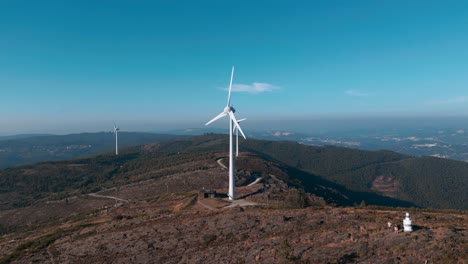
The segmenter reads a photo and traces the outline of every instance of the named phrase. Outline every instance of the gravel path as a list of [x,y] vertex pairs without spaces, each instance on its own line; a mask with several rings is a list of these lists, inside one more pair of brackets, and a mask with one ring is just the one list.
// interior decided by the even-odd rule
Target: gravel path
[[100,194],[94,193],[90,193],[92,194],[87,194],[90,196],[99,198],[103,198],[112,199],[118,201],[129,203],[129,201],[127,200],[112,196],[98,195]]

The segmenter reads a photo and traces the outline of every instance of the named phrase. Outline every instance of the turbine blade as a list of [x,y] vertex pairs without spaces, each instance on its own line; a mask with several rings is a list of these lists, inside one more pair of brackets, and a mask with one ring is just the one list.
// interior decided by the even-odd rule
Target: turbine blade
[[113,122],[114,128],[114,130],[117,128],[115,122]]
[[208,125],[213,122],[227,115],[225,112],[223,112],[221,113],[215,117],[205,124],[206,125]]
[[240,132],[241,134],[244,138],[245,139],[246,139],[245,135],[242,130],[238,123],[238,122],[235,117],[233,112],[231,110],[229,113],[231,119],[234,123],[234,124]]
[[233,77],[234,73],[234,65],[232,68],[230,83],[228,95],[227,105],[229,108],[230,104],[230,101],[232,86]]
[[[237,120],[237,123],[239,123],[247,119],[248,118],[245,118]],[[234,125],[233,132],[236,132],[237,131],[237,127],[235,126]]]

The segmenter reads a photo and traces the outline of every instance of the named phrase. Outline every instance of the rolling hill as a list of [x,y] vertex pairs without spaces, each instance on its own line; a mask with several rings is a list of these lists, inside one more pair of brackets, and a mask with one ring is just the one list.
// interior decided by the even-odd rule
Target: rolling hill
[[[291,142],[274,142],[249,140],[242,146],[247,150],[252,151],[268,159],[274,159],[300,170],[341,185],[350,190],[366,193],[374,193],[404,201],[410,202],[417,206],[439,208],[468,209],[468,192],[466,188],[468,184],[468,164],[464,162],[432,157],[413,157],[389,151],[365,151],[331,146],[323,147],[306,146]],[[310,178],[301,176],[299,177],[306,185]],[[375,203],[364,198],[365,202]]]
[[[252,163],[243,162],[248,158],[239,159],[239,169],[253,173],[267,175],[269,170],[280,171],[283,180],[291,185],[321,197],[331,203],[346,206],[364,202],[369,205],[400,206],[409,206],[467,210],[468,163],[429,157],[413,157],[388,151],[366,151],[336,147],[317,147],[301,145],[293,142],[250,140],[242,142],[241,149],[254,155],[255,159],[271,165],[258,169],[252,168]],[[85,193],[101,188],[109,188],[142,180],[160,177],[177,172],[190,172],[191,168],[187,164],[201,159],[206,160],[227,152],[227,138],[223,135],[203,135],[125,149],[120,156],[106,155],[66,161],[50,162],[8,169],[0,171],[0,195],[3,201],[18,201],[17,203],[29,204],[33,199],[50,195],[63,196],[62,192],[78,192]],[[203,170],[207,165],[201,166],[196,170]]]
[[[115,147],[115,141],[113,134],[108,132],[103,132],[99,133],[86,133],[63,135],[20,135],[12,137],[0,137],[0,168],[4,168],[28,164],[32,164],[37,162],[62,160],[94,155],[107,152],[112,152]],[[133,132],[119,132],[119,147],[125,147],[134,146],[152,142],[178,138],[183,137],[174,135]]]
[[[227,191],[227,171],[222,165],[227,165],[227,136],[212,134],[148,144],[124,149],[119,156],[109,154],[9,168],[0,170],[0,263],[222,263],[345,263],[358,262],[381,263],[422,263],[427,260],[436,263],[458,263],[468,258],[466,251],[467,219],[466,212],[418,208],[425,206],[413,197],[423,196],[409,193],[406,185],[412,175],[428,178],[424,183],[433,188],[435,194],[444,193],[437,188],[455,188],[466,183],[466,163],[430,158],[417,158],[386,151],[371,152],[335,147],[310,147],[291,142],[279,142],[252,140],[242,141],[240,156],[236,158],[238,194],[241,200],[231,204],[223,199],[202,199],[199,190],[215,190],[221,195]],[[440,201],[437,195],[426,195],[427,203],[430,207],[466,209],[466,205],[456,202],[466,198],[466,192],[460,191],[447,201]],[[387,227],[387,222],[400,224],[406,210],[411,213],[415,231],[411,233],[395,233]],[[448,174],[441,183],[431,177],[442,172]],[[368,205],[402,206],[406,208],[364,206],[363,201]]]
[[[344,263],[359,262],[382,263],[421,263],[427,260],[436,263],[458,263],[468,258],[466,251],[467,217],[465,212],[410,208],[369,207],[362,204],[350,206],[363,200],[368,204],[403,206],[414,206],[413,201],[399,199],[405,192],[403,179],[399,185],[392,185],[389,172],[403,178],[422,169],[412,165],[419,164],[429,170],[450,171],[455,167],[462,171],[466,168],[456,163],[415,158],[391,152],[370,152],[332,147],[311,147],[289,142],[277,142],[249,140],[242,143],[240,156],[236,158],[238,192],[241,200],[231,205],[223,199],[202,199],[198,190],[205,189],[217,190],[220,195],[227,191],[227,171],[222,165],[226,165],[227,140],[225,135],[205,135],[143,145],[124,149],[121,155],[104,154],[93,157],[42,163],[5,169],[0,172],[0,263],[222,263]],[[387,222],[400,223],[406,210],[411,213],[415,231],[411,233],[395,233],[387,227]],[[427,198],[433,207],[442,203],[434,197]],[[371,168],[377,173],[357,177]],[[457,177],[446,177],[458,185]],[[354,181],[346,181],[346,177],[356,177]],[[464,199],[463,194],[453,199]],[[369,181],[374,184],[360,186]]]

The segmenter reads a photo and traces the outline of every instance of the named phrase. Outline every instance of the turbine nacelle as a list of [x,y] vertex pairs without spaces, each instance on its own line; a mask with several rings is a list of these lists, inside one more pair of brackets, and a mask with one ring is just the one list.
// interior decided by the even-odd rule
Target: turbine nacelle
[[120,130],[120,128],[116,126],[115,122],[113,122],[114,128],[114,133],[115,133]]

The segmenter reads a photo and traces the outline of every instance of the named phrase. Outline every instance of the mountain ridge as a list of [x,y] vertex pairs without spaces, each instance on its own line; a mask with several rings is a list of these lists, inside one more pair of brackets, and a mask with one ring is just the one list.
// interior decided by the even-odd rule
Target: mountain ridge
[[[389,151],[365,151],[336,147],[319,147],[307,146],[292,142],[277,141],[248,140],[241,143],[240,150],[253,153],[267,162],[276,162],[278,168],[289,173],[287,182],[293,183],[311,193],[329,188],[345,193],[348,198],[335,201],[336,204],[351,205],[363,201],[368,204],[380,205],[429,207],[466,210],[467,193],[463,187],[467,184],[468,164],[461,162],[429,157],[413,157]],[[68,182],[83,192],[88,192],[102,184],[114,187],[109,183],[123,178],[134,181],[151,172],[167,166],[183,171],[184,163],[204,157],[214,157],[227,151],[226,143],[228,139],[223,135],[209,134],[202,136],[185,138],[124,149],[121,155],[103,155],[82,159],[44,163],[0,171],[0,191],[5,194],[18,183],[13,184],[14,180],[23,179],[31,189],[41,193],[60,192],[70,188],[65,187]],[[382,188],[390,188],[391,192],[384,192]],[[386,186],[378,180],[386,179]],[[40,177],[45,177],[50,180],[46,181]],[[444,177],[437,176],[446,173]]]

